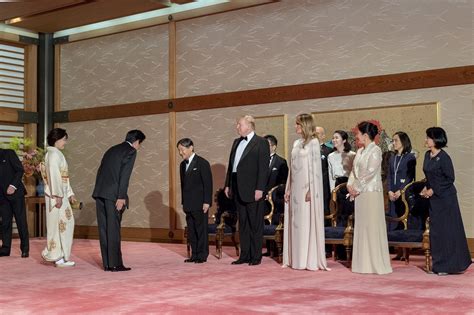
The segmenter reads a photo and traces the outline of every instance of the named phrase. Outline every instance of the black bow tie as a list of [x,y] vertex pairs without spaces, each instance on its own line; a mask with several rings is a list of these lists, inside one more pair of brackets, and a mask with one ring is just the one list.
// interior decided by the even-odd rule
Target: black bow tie
[[241,137],[240,140],[242,141],[243,140],[247,141],[247,136],[243,136],[245,137]]
[[187,164],[189,164],[189,160],[186,159],[185,162]]

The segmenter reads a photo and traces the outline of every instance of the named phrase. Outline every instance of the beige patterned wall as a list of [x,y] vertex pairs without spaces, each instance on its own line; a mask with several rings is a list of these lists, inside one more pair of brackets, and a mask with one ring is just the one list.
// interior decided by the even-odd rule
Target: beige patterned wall
[[331,80],[449,67],[472,64],[473,37],[472,28],[473,1],[469,0],[454,1],[442,0],[366,0],[362,1],[328,0],[283,0],[276,3],[184,21],[177,23],[177,35],[178,71],[177,92],[179,97],[186,96]]
[[71,43],[61,46],[61,72],[60,109],[66,110],[138,102],[168,98],[168,26],[164,25]]
[[268,135],[272,135],[276,137],[278,142],[277,149],[277,154],[284,158],[288,158],[287,151],[287,122],[286,124],[287,119],[285,115],[280,115],[276,116],[272,116],[256,117],[256,133],[263,136]]
[[69,138],[65,153],[69,166],[71,177],[71,185],[78,199],[84,202],[84,209],[75,213],[76,225],[96,225],[95,201],[91,197],[95,182],[96,173],[103,155],[108,148],[124,141],[127,131],[133,129],[141,129],[147,137],[138,153],[131,179],[129,189],[130,207],[123,216],[122,227],[136,227],[169,228],[169,207],[168,136],[168,115],[153,115],[136,117],[61,124],[61,127],[67,130]]

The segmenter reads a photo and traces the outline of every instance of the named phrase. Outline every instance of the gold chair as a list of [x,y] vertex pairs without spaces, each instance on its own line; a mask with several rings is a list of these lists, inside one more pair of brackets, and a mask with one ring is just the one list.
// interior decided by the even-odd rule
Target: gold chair
[[282,259],[283,245],[284,215],[283,216],[284,209],[284,195],[285,185],[279,185],[274,187],[269,191],[267,195],[268,197],[267,201],[270,205],[269,209],[270,209],[269,213],[264,216],[264,222],[263,239],[273,241],[275,245],[276,256],[279,263]]
[[409,262],[410,249],[421,249],[425,257],[425,265],[424,270],[428,272],[431,271],[431,256],[429,230],[429,200],[420,196],[420,192],[426,184],[426,179],[422,179],[424,180],[411,182],[401,192],[401,196],[405,209],[404,213],[399,217],[386,216],[386,222],[401,222],[404,228],[400,230],[388,231],[388,241],[389,245],[403,249],[403,256],[407,265]]
[[332,254],[334,261],[338,258],[336,254],[336,245],[342,245],[345,247],[346,255],[346,261],[350,263],[352,253],[353,231],[353,207],[351,214],[348,215],[347,224],[340,226],[337,221],[341,219],[342,215],[341,210],[342,210],[342,206],[338,199],[338,195],[341,191],[346,189],[347,183],[342,183],[335,187],[332,192],[330,206],[330,213],[324,218],[331,221],[331,225],[325,227],[325,244],[332,245]]

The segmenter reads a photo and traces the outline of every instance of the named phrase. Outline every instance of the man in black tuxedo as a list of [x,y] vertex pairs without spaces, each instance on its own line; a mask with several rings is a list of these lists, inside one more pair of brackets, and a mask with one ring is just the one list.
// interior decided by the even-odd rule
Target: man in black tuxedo
[[234,140],[230,154],[227,173],[225,183],[225,193],[229,199],[233,197],[239,217],[239,232],[241,247],[240,258],[231,264],[241,264],[258,265],[261,263],[263,238],[264,194],[268,178],[269,158],[270,155],[268,143],[264,138],[260,137],[255,134],[255,120],[250,114],[242,117],[238,120],[236,128],[238,133],[241,137]]
[[[263,137],[268,141],[270,151],[269,174],[267,183],[266,187],[265,196],[267,196],[267,193],[274,187],[278,185],[285,185],[287,180],[288,174],[288,166],[286,160],[276,154],[278,142],[276,137],[272,135],[267,135]],[[262,255],[265,256],[270,256],[270,247],[272,246],[272,242],[267,239],[266,244],[267,252]],[[279,220],[279,213],[274,213],[272,220],[272,224],[278,224]],[[270,209],[269,208],[270,204],[266,201],[266,213],[269,213]]]
[[330,206],[331,193],[329,180],[328,165],[328,155],[334,150],[327,146],[324,142],[325,137],[326,137],[325,133],[325,129],[317,125],[316,130],[320,144],[321,160],[322,167],[323,183],[323,187],[324,207],[325,215],[329,214],[330,210]]
[[212,203],[212,175],[210,165],[208,161],[194,153],[194,146],[192,140],[188,138],[184,138],[178,141],[177,146],[179,154],[183,159],[180,165],[181,193],[183,209],[186,215],[186,220],[188,231],[188,237],[190,241],[192,252],[191,258],[185,260],[186,263],[206,263],[209,252],[208,245],[208,211]]
[[9,149],[0,149],[0,214],[2,218],[2,246],[0,249],[0,256],[10,256],[12,237],[12,219],[14,215],[20,238],[21,257],[25,258],[29,256],[29,239],[24,195],[26,194],[25,188],[22,182],[24,171],[23,167],[18,157],[14,151]]
[[276,154],[277,146],[278,143],[276,137],[272,135],[266,135],[264,138],[268,141],[270,153],[269,174],[267,183],[266,188],[266,193],[272,188],[278,185],[282,184],[286,184],[287,179],[288,175],[288,168],[287,161],[281,157]]
[[132,130],[127,133],[125,141],[108,149],[103,157],[97,174],[95,186],[92,197],[96,200],[97,219],[99,232],[101,252],[104,270],[107,271],[127,271],[131,269],[123,265],[121,250],[121,236],[120,232],[122,215],[125,210],[128,206],[128,190],[129,182],[138,150],[145,139],[145,135],[139,130]]

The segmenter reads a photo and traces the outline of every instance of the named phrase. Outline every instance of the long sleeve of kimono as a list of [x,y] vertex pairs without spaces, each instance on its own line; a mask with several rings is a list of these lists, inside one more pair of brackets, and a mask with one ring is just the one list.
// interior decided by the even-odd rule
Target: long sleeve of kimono
[[53,152],[48,154],[48,160],[46,165],[48,178],[48,183],[50,188],[50,192],[52,196],[57,197],[64,197],[64,193],[61,172],[60,168],[61,164],[61,160],[59,155]]

